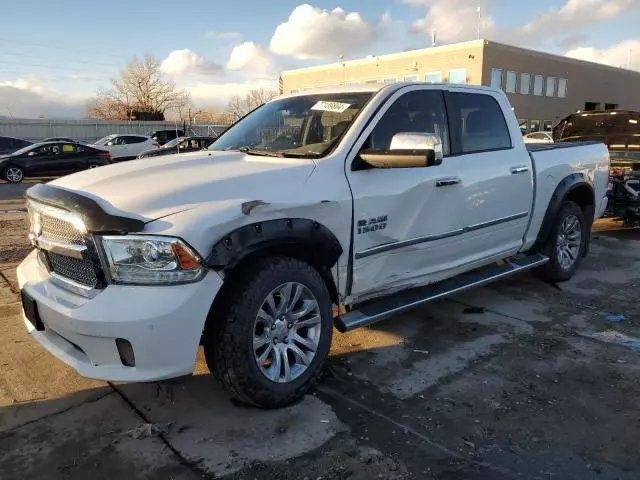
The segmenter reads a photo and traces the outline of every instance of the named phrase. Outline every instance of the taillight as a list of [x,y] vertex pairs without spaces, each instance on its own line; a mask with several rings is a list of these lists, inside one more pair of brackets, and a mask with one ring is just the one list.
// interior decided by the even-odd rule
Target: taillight
[[99,154],[100,157],[104,159],[109,160],[111,159],[111,155],[110,152],[104,151],[100,151]]

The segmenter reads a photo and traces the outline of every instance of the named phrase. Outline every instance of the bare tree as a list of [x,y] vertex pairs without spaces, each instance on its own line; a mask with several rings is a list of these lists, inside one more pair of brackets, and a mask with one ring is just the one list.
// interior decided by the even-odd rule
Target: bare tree
[[95,98],[90,101],[87,112],[89,117],[103,119],[116,119],[120,120],[133,119],[134,115],[138,119],[163,119],[166,111],[176,109],[181,117],[190,104],[190,95],[184,90],[178,88],[173,80],[165,78],[158,63],[152,55],[146,55],[142,61],[135,57],[120,73],[120,77],[111,79],[112,88],[98,91]]
[[227,107],[227,112],[231,117],[234,122],[252,110],[265,103],[278,95],[277,91],[261,89],[255,89],[250,91],[243,97],[236,95],[232,96],[229,101]]

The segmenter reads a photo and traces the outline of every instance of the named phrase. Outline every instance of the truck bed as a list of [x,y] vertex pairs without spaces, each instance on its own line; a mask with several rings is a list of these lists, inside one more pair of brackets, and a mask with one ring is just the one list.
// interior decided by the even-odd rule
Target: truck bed
[[529,143],[531,144],[524,144],[529,152],[535,152],[553,150],[563,149],[568,148],[579,146],[592,145],[602,143],[597,141],[578,141],[574,142],[563,142],[544,144],[543,143],[537,144]]

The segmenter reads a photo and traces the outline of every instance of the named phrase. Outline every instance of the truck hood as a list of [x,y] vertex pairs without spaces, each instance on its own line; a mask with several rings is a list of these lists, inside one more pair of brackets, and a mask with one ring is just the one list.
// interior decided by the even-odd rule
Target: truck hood
[[310,177],[316,165],[313,160],[255,156],[248,155],[240,152],[201,151],[185,154],[150,157],[91,169],[55,180],[51,184],[92,198],[108,213],[136,218],[147,222],[205,204],[220,201],[236,203],[272,197],[288,185],[299,187]]

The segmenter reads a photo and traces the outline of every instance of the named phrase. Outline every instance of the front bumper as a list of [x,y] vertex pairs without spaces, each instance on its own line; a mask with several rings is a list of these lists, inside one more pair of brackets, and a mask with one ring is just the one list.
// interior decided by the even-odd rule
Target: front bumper
[[[19,266],[17,273],[20,288],[35,300],[40,317],[45,327],[43,331],[37,331],[25,317],[25,325],[34,338],[49,352],[75,369],[80,375],[97,379],[115,381],[155,381],[190,374],[193,370],[198,346],[205,321],[213,301],[222,284],[222,279],[216,272],[210,271],[201,282],[171,286],[132,286],[110,285],[93,298],[85,298],[53,284],[46,270],[39,264],[34,250]],[[132,345],[135,358],[135,366],[123,366],[116,344],[118,338],[125,339]]]

